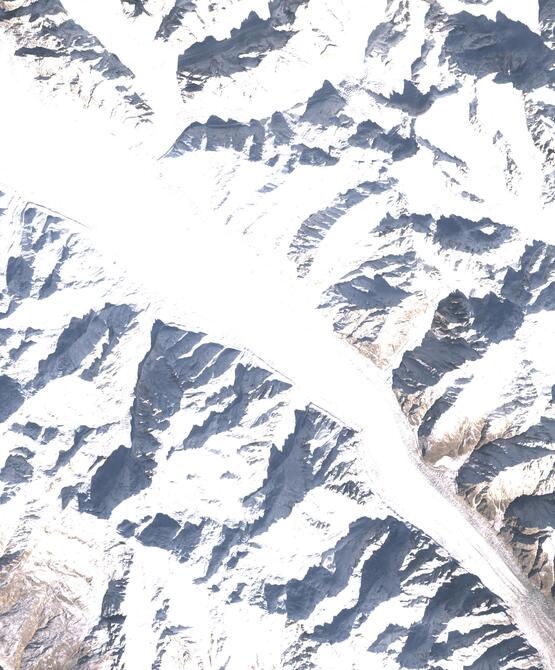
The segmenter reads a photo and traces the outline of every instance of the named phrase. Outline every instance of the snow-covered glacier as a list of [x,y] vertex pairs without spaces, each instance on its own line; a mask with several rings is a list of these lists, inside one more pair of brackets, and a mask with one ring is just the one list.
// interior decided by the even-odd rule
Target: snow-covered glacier
[[0,2],[0,434],[0,669],[309,669],[548,670],[555,667],[555,365],[552,350],[555,333],[555,3],[550,0],[383,0],[343,3],[326,0],[4,0]]

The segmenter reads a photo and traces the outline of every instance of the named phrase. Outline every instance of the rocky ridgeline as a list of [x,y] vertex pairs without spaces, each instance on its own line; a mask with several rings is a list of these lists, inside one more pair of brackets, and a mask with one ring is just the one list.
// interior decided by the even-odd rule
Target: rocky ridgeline
[[[4,275],[2,329],[2,440],[5,458],[0,473],[5,524],[2,529],[0,657],[5,668],[120,667],[140,661],[141,667],[169,668],[228,662],[242,636],[257,667],[332,668],[346,654],[399,668],[448,667],[540,668],[536,655],[511,622],[501,601],[422,533],[398,519],[370,490],[360,464],[356,434],[312,405],[298,405],[290,385],[250,355],[212,341],[207,335],[157,318],[155,304],[147,307],[127,280],[105,275],[100,260],[72,223],[6,194],[2,218],[11,234],[2,238]],[[240,631],[232,624],[235,618],[244,622]],[[256,639],[247,631],[257,625]]]

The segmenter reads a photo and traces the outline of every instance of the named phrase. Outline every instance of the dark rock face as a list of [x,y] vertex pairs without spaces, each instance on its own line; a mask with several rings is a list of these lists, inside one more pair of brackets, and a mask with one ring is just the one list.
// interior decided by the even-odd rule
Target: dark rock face
[[279,380],[272,379],[269,372],[258,367],[247,367],[242,364],[238,364],[235,369],[234,381],[231,387],[224,388],[219,396],[229,397],[231,401],[222,411],[212,411],[201,425],[194,425],[189,434],[185,439],[182,446],[183,449],[197,449],[203,446],[210,437],[229,430],[240,425],[251,403],[256,400],[270,398],[290,388],[290,385]]
[[434,384],[448,371],[455,369],[468,360],[475,360],[482,355],[490,341],[500,342],[513,336],[522,321],[522,314],[516,306],[491,294],[482,299],[468,298],[459,292],[455,292],[439,303],[429,332],[419,346],[413,352],[404,354],[400,367],[393,373],[393,388],[405,394],[412,393]]
[[468,498],[474,499],[479,509],[489,518],[494,519],[497,513],[502,513],[506,519],[515,519],[522,530],[526,526],[532,529],[545,529],[549,524],[550,494],[527,496],[514,496],[511,489],[507,490],[505,498],[493,503],[489,489],[496,479],[503,476],[505,472],[509,473],[511,468],[528,465],[539,467],[546,467],[550,470],[554,454],[553,445],[555,437],[555,419],[544,415],[538,423],[519,434],[490,442],[474,453],[459,471],[457,482],[460,492]]
[[24,425],[16,424],[12,425],[12,431],[20,433],[32,439],[33,440],[37,440],[40,435],[42,431],[42,427],[38,424],[34,422],[28,422]]
[[[295,135],[281,111],[275,113],[268,119],[257,120],[251,119],[250,123],[240,122],[230,119],[226,121],[216,116],[210,116],[206,123],[195,122],[189,125],[177,139],[165,156],[169,158],[176,158],[186,153],[201,150],[212,151],[228,149],[243,153],[252,161],[261,161],[276,149],[284,146],[288,159],[284,172],[291,172],[297,164],[324,167],[338,164],[339,158],[332,147],[324,148],[291,143]],[[308,114],[310,118],[317,119],[323,112],[321,106],[328,103],[321,100],[313,103]],[[274,165],[280,157],[279,152],[267,160],[267,165]]]
[[359,123],[356,132],[348,138],[348,142],[353,146],[361,148],[367,148],[371,146],[373,141],[383,130],[379,125],[370,120]]
[[348,534],[339,541],[333,550],[333,565],[330,570],[320,565],[311,567],[306,574],[303,579],[294,579],[284,586],[266,584],[265,593],[267,606],[270,611],[276,611],[279,602],[284,602],[288,618],[294,621],[306,619],[324,598],[336,596],[347,584],[352,571],[361,558],[367,545],[374,538],[376,522],[366,518],[361,518],[350,525]]
[[[407,414],[415,417],[419,425],[418,433],[423,454],[432,457],[428,443],[437,421],[448,410],[454,406],[464,386],[470,379],[463,376],[447,387],[435,401],[421,415],[420,403],[424,393],[438,384],[445,375],[481,358],[490,346],[513,338],[523,321],[523,313],[515,304],[492,293],[482,298],[468,298],[459,292],[454,292],[438,304],[430,329],[416,348],[404,354],[399,367],[393,371],[393,388]],[[436,459],[441,455],[441,448],[436,444]],[[466,450],[464,439],[457,449]],[[444,450],[448,451],[453,447],[446,443]]]
[[345,107],[345,101],[334,86],[327,80],[326,80],[320,89],[315,92],[308,100],[304,114],[301,116],[301,120],[307,122],[324,127],[336,122],[338,113]]
[[[334,326],[364,352],[373,357],[384,331],[392,332],[392,315],[398,315],[400,324],[413,308],[420,289],[432,284],[435,272],[440,282],[441,270],[431,267],[426,270],[420,257],[440,258],[456,271],[460,264],[475,273],[475,287],[490,281],[491,290],[478,297],[455,290],[445,296],[445,288],[438,284],[439,297],[418,345],[398,349],[400,362],[392,371],[392,386],[406,415],[415,426],[423,458],[441,468],[444,456],[454,465],[459,493],[497,528],[510,545],[523,572],[548,595],[552,593],[555,577],[550,551],[552,531],[548,523],[552,493],[553,447],[553,410],[551,387],[546,380],[536,381],[536,364],[525,358],[535,356],[528,343],[534,339],[533,324],[542,324],[553,307],[554,256],[552,247],[544,242],[524,240],[518,231],[487,218],[472,220],[459,216],[388,215],[375,227],[371,257],[327,290],[322,308],[334,311]],[[472,406],[476,418],[468,419],[469,386],[479,392],[478,376],[501,351],[510,351],[503,360],[508,369],[489,368],[488,375],[506,374],[507,388],[494,391],[500,398],[482,411]],[[407,631],[384,631],[385,638],[399,640]],[[545,410],[539,423],[535,413],[543,404]],[[377,360],[388,365],[392,355]],[[518,652],[508,647],[508,659]]]
[[134,523],[128,520],[129,519],[125,519],[117,526],[117,530],[123,537],[128,538],[133,536],[135,531],[139,524],[138,523]]
[[439,243],[443,249],[455,249],[468,252],[481,254],[498,248],[510,239],[512,230],[508,227],[494,222],[486,218],[479,221],[472,221],[456,216],[440,217],[437,222],[436,230],[434,236],[434,241]]
[[60,283],[60,270],[65,261],[69,258],[70,255],[68,247],[64,246],[64,247],[54,267],[51,272],[45,280],[39,291],[38,299],[43,299],[48,297],[56,291]]
[[0,422],[4,422],[12,414],[17,411],[24,401],[24,396],[20,384],[14,379],[6,375],[0,375]]
[[[334,548],[334,571],[318,566],[311,567],[302,580],[294,580],[283,586],[269,585],[265,594],[269,608],[284,607],[292,620],[305,619],[321,599],[334,595],[341,587],[344,569],[348,570],[350,565],[363,562],[358,596],[354,605],[341,611],[330,623],[319,626],[308,636],[312,642],[332,642],[347,639],[351,632],[363,624],[371,612],[381,603],[404,592],[419,578],[414,576],[414,571],[431,569],[438,556],[434,550],[424,545],[419,534],[406,528],[395,519],[389,517],[382,520],[361,519],[351,525],[349,534]],[[389,624],[370,645],[370,650],[385,652],[404,668],[429,668],[431,662],[441,664],[459,649],[470,648],[485,635],[491,635],[491,645],[484,653],[474,652],[472,667],[514,667],[510,664],[529,659],[526,642],[521,638],[505,639],[505,630],[486,624],[466,633],[450,632],[443,643],[437,640],[453,618],[472,610],[486,616],[496,615],[500,610],[499,602],[471,575],[460,573],[454,563],[448,563],[439,568],[442,584],[426,604],[422,618],[418,623],[406,627]],[[372,545],[374,549],[369,558],[362,558]],[[411,558],[403,569],[403,556]]]
[[127,305],[116,306],[112,305],[107,305],[98,312],[92,311],[82,318],[73,318],[60,336],[54,352],[41,362],[35,382],[36,387],[41,388],[53,379],[71,374],[80,368],[83,361],[95,348],[101,340],[105,340],[103,344],[101,353],[81,375],[84,379],[90,380],[97,374],[100,367],[129,326],[135,315],[131,307]]
[[93,475],[90,482],[90,488],[87,494],[82,493],[78,496],[79,510],[92,514],[101,518],[108,518],[114,508],[129,497],[138,493],[149,485],[154,463],[146,458],[140,459],[133,455],[130,449],[121,445],[109,456]]
[[195,11],[196,7],[195,3],[191,0],[176,0],[173,6],[170,10],[167,15],[164,16],[156,33],[156,38],[166,41],[180,28],[187,14]]
[[[131,448],[121,445],[105,460],[92,477],[89,491],[78,495],[80,509],[106,519],[118,504],[148,487],[156,467],[155,454],[161,444],[153,434],[166,430],[169,425],[168,419],[180,409],[182,398],[186,392],[199,388],[228,371],[239,352],[210,342],[203,343],[204,334],[180,330],[157,321],[152,328],[150,350],[139,365],[133,405],[131,409]],[[194,427],[184,444],[188,448],[202,446],[202,440],[207,438],[221,424],[221,430],[242,418],[241,402],[248,404],[249,383],[238,381],[232,391],[238,393],[238,399],[221,414],[211,414],[205,427]],[[187,531],[183,530],[184,535],[177,541],[184,543],[181,551],[184,556]],[[262,388],[261,393],[271,392],[269,386],[267,391]],[[264,372],[263,379],[269,375]]]
[[380,134],[376,136],[372,143],[372,147],[390,154],[393,161],[400,161],[409,158],[417,153],[419,148],[417,143],[414,137],[404,137],[396,130],[394,129],[388,132]]
[[462,391],[466,380],[462,379],[459,383],[449,387],[430,407],[424,415],[421,421],[417,432],[420,445],[424,456],[427,454],[427,442],[434,430],[437,423],[448,410],[454,406]]
[[499,11],[496,20],[492,21],[483,16],[474,16],[466,12],[462,12],[449,18],[449,33],[444,44],[443,53],[464,72],[480,77],[496,72],[496,80],[500,83],[510,82],[518,89],[527,92],[553,82],[551,71],[555,59],[555,55],[544,43],[541,37],[535,34],[524,24],[510,20]]
[[[525,251],[520,260],[518,270],[510,266],[507,270],[501,291],[502,295],[517,304],[534,312],[544,309],[551,310],[555,308],[553,297],[555,289],[555,248],[540,241],[534,241],[529,245],[527,245]],[[533,294],[537,293],[536,299]]]
[[385,254],[379,259],[367,261],[344,277],[327,291],[321,308],[337,310],[337,317],[334,328],[341,333],[344,329],[348,332],[351,328],[351,320],[356,324],[355,329],[364,328],[364,335],[352,334],[353,341],[362,346],[365,343],[371,345],[378,337],[382,328],[385,324],[392,308],[402,305],[405,299],[411,296],[409,282],[398,284],[399,278],[406,273],[408,277],[416,271],[417,259],[413,251],[403,255]]
[[[407,550],[410,534],[409,529],[393,519],[386,519],[375,524],[373,529],[375,534],[381,535],[384,539],[383,544],[364,563],[362,569],[359,593],[356,603],[351,607],[341,610],[330,623],[317,627],[312,635],[315,640],[337,642],[348,638],[352,629],[362,623],[370,611],[382,603],[400,593],[400,578],[401,558]],[[379,564],[380,569],[376,570]]]
[[1,480],[9,484],[19,484],[24,482],[30,480],[33,474],[33,468],[24,455],[15,453],[9,455],[3,467],[0,471],[0,480]]
[[403,160],[416,154],[419,148],[415,138],[413,136],[405,137],[399,133],[398,129],[394,128],[387,132],[373,121],[369,120],[358,124],[356,132],[348,138],[349,144],[355,147],[366,149],[371,148],[381,151],[390,155],[393,161]]
[[260,122],[253,120],[248,124],[240,123],[231,119],[226,121],[212,115],[205,124],[196,122],[187,127],[177,140],[168,154],[169,157],[175,157],[187,152],[198,150],[204,148],[208,151],[214,151],[220,148],[231,148],[238,152],[243,151],[247,142],[251,142],[251,146],[249,156],[251,160],[261,160],[260,154],[265,138],[265,131]]
[[[497,440],[486,444],[473,454],[460,470],[457,477],[457,482],[460,491],[466,495],[470,494],[477,485],[490,483],[501,473],[506,469],[519,464],[530,462],[550,456],[552,452],[551,445],[555,437],[555,421],[542,416],[541,422],[522,433],[506,439]],[[484,504],[484,514],[488,508]]]
[[353,438],[353,432],[346,429],[339,433],[336,440],[326,444],[326,452],[319,450],[313,454],[306,454],[306,443],[314,439],[322,425],[328,423],[327,419],[318,415],[315,410],[308,408],[302,412],[297,411],[294,431],[286,440],[281,450],[273,448],[270,454],[266,478],[262,487],[244,501],[248,504],[256,500],[264,512],[255,522],[252,529],[253,535],[265,532],[274,523],[288,515],[294,505],[300,502],[308,491],[324,482],[328,469],[335,459],[342,444]]
[[132,72],[122,64],[118,57],[114,54],[104,51],[99,41],[93,36],[87,33],[70,18],[58,24],[52,23],[48,31],[43,33],[47,46],[21,47],[14,53],[18,56],[28,56],[40,58],[66,58],[69,52],[71,60],[81,61],[96,60],[92,68],[107,79],[117,79],[121,77],[132,77]]
[[9,294],[21,299],[29,296],[31,290],[33,275],[33,268],[31,263],[22,257],[10,257],[8,261],[6,273],[6,279],[7,289]]
[[143,545],[157,547],[169,551],[177,555],[180,562],[185,562],[201,540],[202,528],[202,524],[198,525],[187,522],[182,526],[170,517],[164,514],[158,513],[149,525],[144,528],[138,536],[138,539]]
[[375,279],[370,279],[363,277],[357,277],[349,282],[342,282],[336,285],[335,289],[341,298],[346,302],[358,309],[378,309],[382,310],[400,304],[407,295],[404,290],[390,285],[384,277],[380,275],[376,275]]
[[165,548],[169,548],[171,541],[177,533],[179,529],[179,525],[176,521],[164,514],[157,514],[153,520],[140,534],[138,539],[144,544],[148,546],[153,546]]
[[[537,586],[547,594],[555,597],[555,568],[550,547],[555,511],[555,496],[553,492],[541,494],[534,492],[530,495],[523,495],[516,497],[508,504],[510,500],[505,501],[504,523],[501,532],[504,537],[510,544],[518,562],[525,573]],[[540,453],[543,449],[537,447],[530,449],[533,453],[527,453],[528,462],[534,460],[541,464],[543,455],[543,461],[552,467],[553,456],[551,448],[549,455]],[[483,499],[484,506],[487,511],[487,487]],[[526,462],[525,458],[519,458],[518,465]],[[553,447],[551,442],[548,447]],[[504,463],[504,467],[509,467]]]
[[178,75],[183,84],[185,93],[195,92],[201,89],[208,78],[212,76],[230,76],[257,66],[269,52],[283,47],[294,34],[289,31],[277,29],[272,19],[260,19],[256,13],[251,12],[238,28],[232,30],[229,39],[217,40],[211,36],[206,38],[203,42],[192,45],[178,59]]
[[[214,115],[210,116],[206,122],[194,122],[187,126],[163,157],[176,158],[186,153],[202,150],[208,151],[231,150],[241,153],[251,161],[262,161],[286,175],[291,173],[299,165],[318,167],[334,166],[339,162],[345,143],[352,133],[352,119],[341,112],[347,103],[339,90],[326,80],[321,87],[308,98],[302,112],[296,108],[286,112],[276,111],[268,118],[239,121],[231,118],[226,120]],[[374,147],[392,155],[394,160],[400,160],[413,154],[417,149],[413,138],[403,138],[395,129],[388,133],[382,131]],[[345,136],[345,142],[341,141],[337,147],[325,143],[305,144],[304,124],[310,124],[321,132],[332,126],[337,126]]]
[[158,320],[153,326],[151,338],[151,349],[139,367],[134,404],[131,411],[131,437],[133,453],[139,456],[149,456],[157,449],[158,443],[151,433],[156,430],[164,430],[168,425],[168,420],[180,407],[181,400],[185,391],[197,388],[226,372],[239,354],[238,350],[227,349],[217,344],[208,342],[199,344],[204,337],[202,333],[187,332],[166,325]]
[[289,144],[293,136],[293,133],[282,113],[275,111],[270,120],[270,130],[273,136],[273,141],[277,146]]
[[322,166],[329,166],[334,165],[339,162],[339,158],[333,156],[328,152],[318,147],[309,147],[302,144],[297,147],[300,151],[299,162],[301,165]]
[[555,517],[555,494],[552,493],[541,496],[521,496],[511,503],[507,509],[506,513],[506,517],[516,519],[519,524],[530,528],[543,529],[551,526]]
[[[308,4],[309,0],[270,0],[269,5],[269,18],[261,19],[256,12],[251,11],[238,28],[232,29],[229,38],[218,40],[211,36],[191,46],[179,57],[177,71],[185,95],[201,90],[208,79],[212,77],[225,77],[257,67],[269,53],[283,48],[295,33],[288,28],[294,23],[299,7]],[[194,4],[185,0],[176,0],[174,7],[162,22],[157,36],[167,39],[180,25],[187,11],[194,11]]]
[[[499,603],[484,590],[476,579],[469,575],[457,575],[444,583],[427,606],[421,623],[410,629],[399,660],[408,668],[427,668],[430,660],[441,661],[448,658],[453,649],[460,645],[465,636],[449,635],[447,643],[439,644],[435,642],[438,632],[444,630],[449,620],[458,612],[484,610],[496,615],[499,610]],[[521,638],[506,640],[496,630],[498,642],[476,659],[469,667],[475,668],[502,667],[504,663],[510,668],[512,663],[527,659],[528,653],[525,641]],[[463,640],[467,644],[472,643],[472,638],[477,636],[474,631]]]
[[269,5],[269,10],[274,26],[285,26],[294,22],[299,8],[309,5],[310,0],[270,0]]
[[[433,365],[447,366],[439,376],[424,363],[424,370],[407,372],[408,376],[432,373],[425,386],[434,385],[447,371],[456,369],[469,360],[478,360],[491,343],[506,340],[519,329],[524,314],[519,305],[496,286],[496,290],[481,298],[468,298],[459,291],[447,296],[442,278],[442,262],[455,270],[461,264],[472,264],[475,272],[484,276],[485,280],[492,275],[491,255],[514,239],[516,231],[487,219],[475,221],[456,216],[441,216],[436,220],[428,214],[403,214],[395,216],[388,212],[374,228],[369,240],[368,259],[340,278],[325,292],[321,307],[333,313],[334,327],[381,366],[388,366],[397,355],[403,359],[395,363],[394,384],[397,389],[405,365],[413,366],[416,361],[408,362],[415,343],[407,351],[405,342],[411,337],[413,320],[434,305],[434,310],[427,318],[420,346],[428,346],[435,327],[439,328],[434,346],[438,349],[428,356]],[[395,195],[396,183],[390,183],[377,203],[384,203],[389,194]],[[501,281],[507,266],[495,271]],[[448,350],[455,358],[447,364]],[[474,332],[474,325],[478,326],[480,333]]]
[[395,92],[387,98],[380,98],[383,102],[392,107],[399,109],[412,116],[417,116],[428,111],[436,99],[446,92],[441,92],[434,86],[426,93],[422,93],[412,81],[404,80],[403,91],[400,93]]
[[[555,592],[555,575],[551,554],[552,528],[550,524],[554,452],[552,384],[538,372],[543,360],[531,343],[553,308],[554,258],[553,247],[543,241],[526,239],[519,231],[487,218],[473,220],[457,215],[387,215],[373,229],[369,258],[330,287],[320,307],[333,313],[334,327],[362,350],[385,367],[399,356],[392,373],[392,385],[403,410],[415,427],[423,459],[441,468],[445,459],[455,471],[459,493],[500,532],[509,544],[521,569],[546,595]],[[417,302],[437,279],[432,309],[417,344],[390,346],[386,336],[396,336],[395,323],[411,323]],[[446,294],[439,259],[456,273],[462,268],[469,271],[469,294],[457,289]],[[484,410],[472,399],[470,388],[481,394],[479,380],[493,386],[494,401],[484,393]],[[401,641],[408,633],[404,630],[384,630],[384,640]],[[500,374],[507,380],[505,389],[497,389],[490,380]],[[502,652],[518,659],[518,643]],[[488,667],[489,654],[474,667]],[[425,258],[435,264],[426,268]]]

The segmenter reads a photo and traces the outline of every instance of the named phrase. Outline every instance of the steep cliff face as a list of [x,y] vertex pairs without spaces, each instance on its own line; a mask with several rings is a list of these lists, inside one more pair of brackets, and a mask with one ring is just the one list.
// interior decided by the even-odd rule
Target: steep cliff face
[[548,669],[555,661],[550,631],[555,590],[554,367],[551,351],[555,322],[554,3],[499,0],[396,0],[338,4],[327,0],[112,0],[10,0],[0,4],[0,75],[6,95],[0,110],[0,179],[7,184],[0,198],[0,512],[0,666],[7,668],[308,668]]

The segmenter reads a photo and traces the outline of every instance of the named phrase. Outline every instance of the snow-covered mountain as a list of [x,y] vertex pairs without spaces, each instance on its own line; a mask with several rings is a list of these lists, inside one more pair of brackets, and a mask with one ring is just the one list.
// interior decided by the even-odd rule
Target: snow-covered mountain
[[329,0],[122,0],[6,0],[0,3],[1,165],[0,454],[0,666],[5,669],[214,668],[505,670],[555,668],[555,409],[555,236],[554,231],[555,3],[548,0],[388,0],[340,5]]

